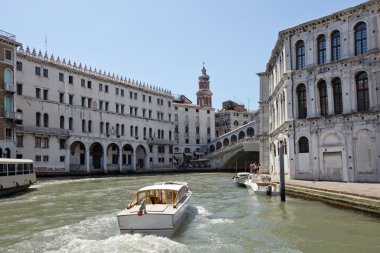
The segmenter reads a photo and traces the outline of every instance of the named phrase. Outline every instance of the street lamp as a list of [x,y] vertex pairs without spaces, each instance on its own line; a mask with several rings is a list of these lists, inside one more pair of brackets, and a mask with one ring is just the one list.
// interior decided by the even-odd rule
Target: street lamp
[[280,187],[281,201],[285,201],[285,182],[284,163],[284,140],[285,138],[283,134],[281,133],[278,137],[280,150],[279,150],[280,168]]

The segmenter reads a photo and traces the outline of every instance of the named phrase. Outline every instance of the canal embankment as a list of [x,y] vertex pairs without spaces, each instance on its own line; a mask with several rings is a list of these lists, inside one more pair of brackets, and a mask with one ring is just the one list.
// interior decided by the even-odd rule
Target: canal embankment
[[340,208],[363,212],[375,216],[380,217],[380,184],[370,183],[353,183],[337,182],[315,181],[291,180],[286,180],[286,194],[293,197],[297,197],[312,200],[316,200]]

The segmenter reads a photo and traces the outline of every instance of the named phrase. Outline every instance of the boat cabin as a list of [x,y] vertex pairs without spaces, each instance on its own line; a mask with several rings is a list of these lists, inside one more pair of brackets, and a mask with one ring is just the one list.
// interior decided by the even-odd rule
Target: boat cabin
[[145,204],[156,205],[156,204],[171,205],[175,208],[177,204],[179,204],[183,198],[186,194],[187,190],[187,186],[183,185],[178,185],[172,184],[168,185],[162,184],[164,185],[154,185],[145,187],[138,190],[133,199],[128,205],[127,209],[129,209],[136,205],[140,205],[144,202]]

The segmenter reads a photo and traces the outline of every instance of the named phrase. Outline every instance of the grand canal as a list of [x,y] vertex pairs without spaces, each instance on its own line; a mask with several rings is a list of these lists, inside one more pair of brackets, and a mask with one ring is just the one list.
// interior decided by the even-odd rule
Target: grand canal
[[[360,214],[333,208],[320,203],[287,197],[287,202],[282,204],[279,197],[253,196],[248,194],[246,189],[236,187],[232,180],[233,173],[203,173],[201,174],[175,174],[148,176],[136,176],[78,179],[58,179],[42,180],[25,194],[0,200],[0,252],[216,252],[380,252],[380,220]],[[146,185],[165,180],[180,180],[188,182],[193,193],[188,214],[188,219],[172,239],[154,236],[128,235],[119,235],[116,214],[125,207],[137,189]]]

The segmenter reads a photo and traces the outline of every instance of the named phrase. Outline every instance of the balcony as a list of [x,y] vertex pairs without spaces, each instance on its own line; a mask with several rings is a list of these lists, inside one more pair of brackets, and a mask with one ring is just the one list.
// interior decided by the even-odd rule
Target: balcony
[[39,134],[48,135],[58,136],[69,137],[70,133],[70,130],[67,129],[53,128],[40,127],[32,126],[16,125],[16,132],[25,133]]
[[148,144],[165,145],[174,145],[175,143],[175,141],[174,140],[162,139],[152,138],[148,138],[147,141]]
[[4,113],[4,118],[9,119],[15,119],[15,113],[16,112],[12,111],[5,110]]
[[15,87],[16,86],[12,83],[10,83],[4,82],[4,90],[10,92],[14,93],[16,92]]

